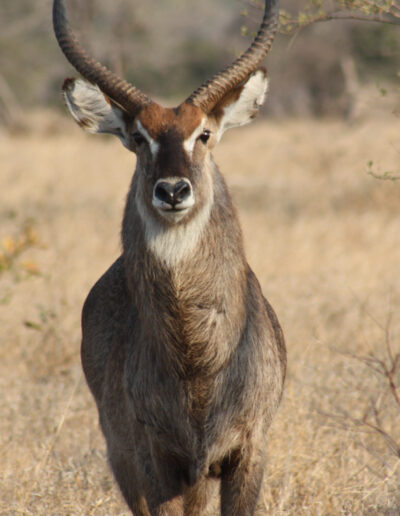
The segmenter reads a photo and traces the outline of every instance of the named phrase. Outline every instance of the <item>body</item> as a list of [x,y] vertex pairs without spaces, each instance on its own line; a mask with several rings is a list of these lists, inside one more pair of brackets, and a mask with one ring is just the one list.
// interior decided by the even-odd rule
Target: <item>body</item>
[[54,0],[54,27],[60,46],[70,61],[90,82],[74,79],[65,80],[63,89],[65,101],[75,120],[89,132],[115,134],[137,157],[136,167],[128,194],[122,227],[122,254],[93,287],[84,305],[82,320],[82,362],[87,382],[96,402],[112,470],[127,503],[136,516],[188,516],[205,514],[211,484],[220,481],[220,513],[226,516],[250,516],[254,513],[265,469],[266,434],[281,399],[286,367],[286,354],[282,332],[274,312],[263,296],[258,281],[246,261],[241,230],[226,184],[213,160],[211,151],[227,129],[250,123],[264,101],[267,89],[266,69],[256,67],[271,45],[277,22],[276,0],[267,0],[262,24],[255,42],[245,54],[214,79],[207,82],[176,108],[164,108],[87,56],[69,29],[62,0]]
[[[107,442],[111,466],[117,476],[124,461],[119,485],[132,509],[139,494],[156,506],[176,497],[188,498],[193,489],[202,490],[201,504],[207,503],[205,483],[218,476],[232,496],[223,514],[252,514],[263,474],[267,430],[280,400],[285,370],[285,351],[282,333],[272,309],[262,295],[259,283],[244,258],[240,227],[223,180],[215,166],[215,187],[223,192],[223,201],[213,205],[210,214],[209,232],[203,231],[191,252],[172,268],[151,250],[144,252],[145,229],[135,206],[135,179],[129,194],[123,227],[124,253],[97,283],[89,295],[83,311],[82,362],[89,385],[98,405],[101,423]],[[233,474],[239,468],[252,472],[252,480],[248,488],[253,496],[238,489],[245,480],[239,473],[235,490],[230,482]],[[198,506],[190,509],[187,514],[202,514]],[[218,245],[222,252],[217,254],[211,242]],[[221,225],[221,219],[229,222],[229,226]],[[245,505],[247,510],[232,509]],[[132,242],[131,227],[136,241]],[[240,493],[241,500],[233,499]]]

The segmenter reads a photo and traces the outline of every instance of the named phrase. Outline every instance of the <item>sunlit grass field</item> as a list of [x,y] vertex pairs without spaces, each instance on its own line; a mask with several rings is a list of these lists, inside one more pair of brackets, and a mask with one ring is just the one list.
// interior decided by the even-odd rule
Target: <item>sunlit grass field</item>
[[[400,363],[396,370],[396,353],[400,353],[400,182],[375,178],[369,173],[400,175],[400,120],[395,115],[368,117],[352,124],[339,121],[259,121],[251,126],[227,133],[214,154],[229,184],[240,215],[249,263],[254,269],[285,330],[288,352],[288,374],[283,402],[267,437],[269,456],[259,514],[288,515],[399,515],[400,507],[400,403]],[[80,308],[91,286],[120,253],[119,235],[123,206],[134,165],[134,157],[112,138],[87,136],[70,121],[50,113],[31,115],[32,132],[13,135],[1,133],[0,143],[0,515],[125,515],[129,514],[109,472],[95,407],[80,370]]]

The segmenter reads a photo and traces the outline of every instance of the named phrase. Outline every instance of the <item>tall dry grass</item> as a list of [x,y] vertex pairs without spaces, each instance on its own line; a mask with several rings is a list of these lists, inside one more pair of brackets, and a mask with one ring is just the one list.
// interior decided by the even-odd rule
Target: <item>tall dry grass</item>
[[[379,374],[379,359],[390,366],[390,355],[400,351],[400,227],[399,214],[400,182],[378,180],[367,174],[367,162],[373,159],[375,171],[400,168],[399,120],[392,116],[373,118],[349,126],[337,121],[310,121],[262,122],[227,135],[214,154],[232,189],[243,226],[248,258],[282,323],[287,341],[289,366],[285,393],[281,408],[267,437],[269,460],[259,514],[290,515],[397,515],[400,511],[400,461],[387,437],[372,427],[378,427],[399,444],[400,438],[400,412],[384,374]],[[96,411],[80,370],[80,308],[91,285],[118,255],[121,214],[135,159],[115,141],[104,137],[87,137],[66,120],[40,115],[32,120],[43,129],[21,136],[0,135],[0,515],[115,515],[128,514],[106,465],[104,443],[99,430]]]

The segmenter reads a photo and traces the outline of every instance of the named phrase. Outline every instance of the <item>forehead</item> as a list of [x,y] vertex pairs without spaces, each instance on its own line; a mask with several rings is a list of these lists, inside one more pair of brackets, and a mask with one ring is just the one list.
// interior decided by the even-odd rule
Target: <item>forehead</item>
[[202,123],[206,116],[200,109],[190,104],[184,103],[177,108],[164,108],[157,104],[152,104],[143,108],[137,119],[155,141],[161,136],[167,132],[173,131],[181,135],[183,139],[189,138],[193,133]]

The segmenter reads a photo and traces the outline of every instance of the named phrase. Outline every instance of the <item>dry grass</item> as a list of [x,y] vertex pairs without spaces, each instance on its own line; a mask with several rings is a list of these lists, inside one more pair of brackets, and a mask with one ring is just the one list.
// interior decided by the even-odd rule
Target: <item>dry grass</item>
[[[373,159],[383,170],[399,167],[399,120],[392,117],[367,120],[351,127],[338,122],[303,121],[260,123],[227,135],[215,155],[230,184],[241,216],[249,260],[282,322],[287,339],[289,366],[284,401],[268,436],[269,460],[260,514],[291,515],[397,515],[400,511],[400,461],[383,436],[362,423],[379,423],[398,443],[400,439],[399,411],[384,377],[353,356],[375,355],[388,363],[387,348],[389,342],[393,353],[400,351],[400,261],[399,182],[379,181],[366,173],[368,160]],[[94,404],[81,374],[79,354],[81,305],[90,287],[118,254],[121,215],[134,160],[114,139],[85,136],[68,121],[37,117],[48,129],[17,137],[2,135],[0,142],[0,252],[9,260],[0,272],[0,515],[119,515],[128,513],[108,471]]]

